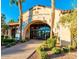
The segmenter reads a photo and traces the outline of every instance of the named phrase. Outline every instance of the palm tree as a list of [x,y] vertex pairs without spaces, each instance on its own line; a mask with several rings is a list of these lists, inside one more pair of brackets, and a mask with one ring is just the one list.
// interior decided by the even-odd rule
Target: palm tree
[[51,4],[52,10],[52,15],[51,26],[50,37],[51,39],[53,36],[53,30],[54,24],[55,12],[55,0],[51,0]]
[[5,35],[6,32],[7,34],[8,26],[5,21],[6,17],[5,14],[1,13],[1,32],[2,34],[0,35]]
[[19,7],[20,17],[19,19],[20,23],[20,40],[22,40],[22,2],[25,2],[25,0],[10,0],[10,4],[15,4]]
[[1,13],[1,29],[5,23],[6,16],[4,15],[6,14]]
[[14,19],[10,19],[9,23],[14,23],[15,22]]

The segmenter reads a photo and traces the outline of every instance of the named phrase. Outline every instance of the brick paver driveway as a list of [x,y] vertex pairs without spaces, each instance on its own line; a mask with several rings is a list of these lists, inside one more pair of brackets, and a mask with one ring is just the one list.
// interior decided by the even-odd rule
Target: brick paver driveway
[[35,49],[35,48],[39,46],[41,42],[42,43],[44,41],[41,40],[31,40],[29,41],[24,43],[18,44],[12,47],[3,49],[1,51],[1,59],[27,59],[27,58]]

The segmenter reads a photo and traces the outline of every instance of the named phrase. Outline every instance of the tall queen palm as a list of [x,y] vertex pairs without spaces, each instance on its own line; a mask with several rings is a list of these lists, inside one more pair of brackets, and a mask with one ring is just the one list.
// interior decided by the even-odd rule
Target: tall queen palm
[[10,0],[10,4],[13,5],[11,4],[15,4],[19,7],[20,17],[19,19],[20,23],[20,40],[22,40],[22,2],[25,2],[25,0]]
[[50,37],[51,39],[53,36],[53,29],[54,25],[55,13],[55,0],[51,0],[51,2],[52,14],[51,25]]

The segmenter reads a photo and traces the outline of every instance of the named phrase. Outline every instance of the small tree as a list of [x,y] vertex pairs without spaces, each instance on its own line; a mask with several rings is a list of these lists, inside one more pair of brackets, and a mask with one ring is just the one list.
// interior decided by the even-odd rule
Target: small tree
[[1,13],[1,28],[3,28],[3,25],[4,27],[6,17],[5,14]]
[[15,4],[19,7],[20,17],[19,19],[20,23],[20,40],[22,40],[22,2],[25,2],[25,0],[10,0],[10,4]]
[[63,26],[64,25],[67,23],[69,24],[69,26],[71,33],[71,45],[74,45],[76,47],[77,40],[76,42],[77,38],[76,40],[77,36],[77,19],[76,21],[77,17],[77,10],[75,9],[71,11],[72,12],[65,15],[60,18],[60,24],[61,22]]
[[7,35],[8,31],[8,26],[5,21],[6,17],[5,14],[1,13],[1,30],[2,34],[0,34],[4,36],[6,32]]

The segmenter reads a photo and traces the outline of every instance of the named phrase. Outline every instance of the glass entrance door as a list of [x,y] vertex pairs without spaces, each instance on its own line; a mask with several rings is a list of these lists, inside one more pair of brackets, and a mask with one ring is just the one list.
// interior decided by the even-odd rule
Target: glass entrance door
[[30,29],[30,38],[33,39],[46,39],[50,37],[50,28],[48,26],[44,25],[40,25],[36,26],[31,26]]

